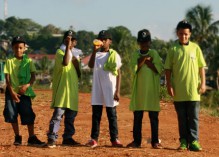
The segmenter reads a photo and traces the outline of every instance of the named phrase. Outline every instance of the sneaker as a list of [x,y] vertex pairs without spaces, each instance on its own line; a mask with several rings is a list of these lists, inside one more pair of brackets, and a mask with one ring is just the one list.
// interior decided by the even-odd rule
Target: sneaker
[[56,147],[56,143],[55,140],[51,139],[48,139],[47,146],[50,148],[55,148]]
[[28,145],[35,146],[41,146],[41,147],[46,145],[46,143],[45,142],[41,142],[35,135],[28,138]]
[[196,140],[192,142],[189,146],[189,150],[194,151],[201,151],[202,149],[198,141]]
[[152,146],[154,149],[163,149],[163,146],[159,143],[153,143]]
[[178,149],[180,151],[182,151],[187,150],[188,146],[187,141],[185,139],[181,139],[180,141],[180,145]]
[[97,146],[97,141],[93,139],[92,139],[87,142],[89,143],[86,143],[86,146],[88,146],[92,148],[98,147]]
[[15,140],[13,144],[17,146],[17,145],[21,145],[22,143],[22,136],[18,135],[16,135],[15,138]]
[[80,143],[75,141],[75,140],[71,138],[66,138],[68,139],[63,139],[62,144],[65,145],[73,146],[80,145]]
[[122,147],[123,146],[119,140],[117,138],[116,140],[111,142],[113,147]]
[[133,141],[126,146],[126,147],[131,148],[140,148],[141,146]]

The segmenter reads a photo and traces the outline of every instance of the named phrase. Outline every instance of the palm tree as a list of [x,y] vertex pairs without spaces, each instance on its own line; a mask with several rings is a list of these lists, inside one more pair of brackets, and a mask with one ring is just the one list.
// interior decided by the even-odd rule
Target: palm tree
[[213,72],[212,65],[212,64],[215,64],[209,61],[212,61],[218,55],[215,48],[216,47],[218,46],[218,40],[219,24],[219,20],[215,21],[213,21],[213,17],[212,10],[210,6],[206,6],[198,5],[188,10],[186,14],[186,19],[191,23],[193,27],[191,39],[199,44],[205,56],[209,69],[209,71]]

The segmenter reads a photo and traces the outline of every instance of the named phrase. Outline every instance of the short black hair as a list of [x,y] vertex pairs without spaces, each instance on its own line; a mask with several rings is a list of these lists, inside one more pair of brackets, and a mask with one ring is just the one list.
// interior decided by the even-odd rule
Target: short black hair
[[191,33],[192,31],[192,26],[188,21],[184,20],[180,21],[177,25],[176,30],[177,31],[180,29],[189,29]]

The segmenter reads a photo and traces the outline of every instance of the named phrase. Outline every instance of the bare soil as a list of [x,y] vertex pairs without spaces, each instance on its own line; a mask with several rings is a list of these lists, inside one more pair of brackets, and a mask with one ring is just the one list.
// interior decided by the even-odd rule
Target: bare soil
[[[77,141],[81,143],[81,146],[72,147],[68,146],[62,146],[63,120],[59,131],[58,146],[55,148],[43,148],[27,146],[28,133],[26,126],[20,126],[20,133],[23,139],[21,146],[13,146],[14,136],[10,124],[4,122],[4,118],[2,114],[4,106],[4,94],[0,94],[0,124],[1,122],[0,131],[0,157],[23,157],[28,156],[32,157],[39,156],[45,156],[49,157],[56,156],[62,157],[63,156],[69,156],[82,157],[86,156],[93,157],[142,157],[148,156],[153,157],[157,156],[162,157],[219,157],[219,118],[213,117],[201,112],[200,117],[200,142],[203,148],[203,151],[197,152],[186,151],[182,152],[177,151],[177,147],[179,146],[179,142],[178,127],[176,115],[174,108],[171,102],[161,102],[162,111],[160,112],[159,119],[160,123],[159,130],[159,136],[164,149],[158,150],[152,149],[150,143],[150,125],[147,112],[144,113],[143,128],[143,142],[141,148],[125,148],[126,145],[132,141],[133,114],[129,109],[129,98],[121,97],[120,104],[117,108],[119,132],[119,139],[125,145],[121,148],[115,148],[111,147],[108,128],[108,123],[105,110],[104,110],[101,122],[101,128],[98,146],[95,150],[85,146],[85,143],[90,139],[91,121],[91,111],[90,100],[91,95],[87,93],[79,93],[79,111],[75,121],[76,132],[73,138]],[[50,119],[53,112],[50,108],[51,98],[51,91],[36,91],[37,96],[33,101],[33,107],[36,114],[35,128],[35,132],[39,139],[46,142],[47,138],[46,134],[48,129]]]

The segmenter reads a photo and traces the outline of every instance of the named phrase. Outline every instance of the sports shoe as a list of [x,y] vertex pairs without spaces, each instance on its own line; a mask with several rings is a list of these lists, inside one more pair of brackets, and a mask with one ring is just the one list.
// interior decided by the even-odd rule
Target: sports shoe
[[68,139],[63,139],[62,144],[64,145],[73,146],[80,145],[80,143],[75,141],[75,140],[71,138],[66,138]]
[[28,138],[28,145],[33,146],[41,146],[41,147],[46,145],[46,143],[45,142],[41,142],[35,135]]
[[180,145],[178,149],[180,151],[187,150],[188,146],[187,141],[185,139],[181,139],[180,141]]
[[159,143],[153,143],[152,146],[154,149],[163,149],[163,146]]
[[189,150],[192,151],[201,151],[202,149],[198,141],[196,140],[192,142],[189,146]]
[[21,145],[22,143],[22,136],[18,135],[15,135],[15,140],[13,144],[17,146],[17,145]]
[[55,140],[51,139],[49,139],[48,138],[47,147],[51,148],[55,148],[56,147],[56,143]]
[[89,143],[86,143],[86,146],[88,146],[92,148],[98,147],[97,146],[97,141],[93,139],[92,139],[87,142]]
[[131,148],[140,148],[142,146],[138,144],[133,141],[126,146],[126,147]]
[[123,146],[119,140],[117,138],[116,140],[111,142],[113,147],[122,147]]

